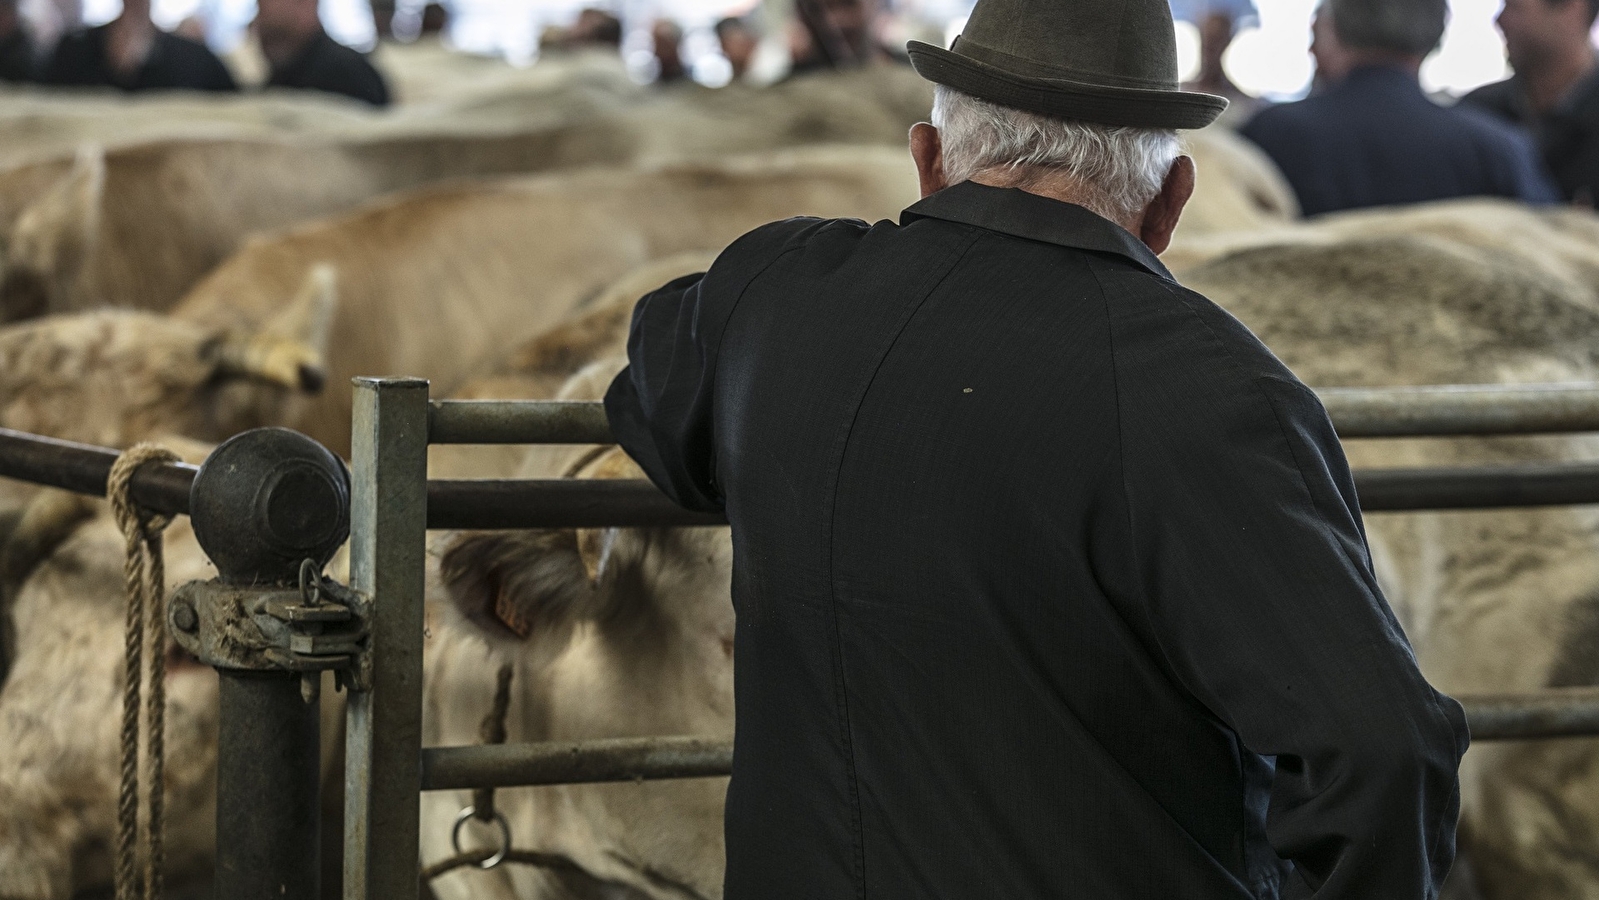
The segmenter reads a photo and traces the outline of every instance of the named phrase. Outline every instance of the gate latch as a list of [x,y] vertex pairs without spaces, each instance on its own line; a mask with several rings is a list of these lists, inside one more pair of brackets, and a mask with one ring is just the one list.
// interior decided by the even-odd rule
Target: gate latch
[[299,587],[241,586],[216,580],[186,583],[171,596],[167,616],[177,643],[206,665],[227,669],[302,673],[302,691],[312,700],[322,671],[334,670],[340,686],[361,690],[369,679],[361,666],[367,631],[363,612],[369,607],[357,593],[317,572],[315,564],[307,558],[301,566]]

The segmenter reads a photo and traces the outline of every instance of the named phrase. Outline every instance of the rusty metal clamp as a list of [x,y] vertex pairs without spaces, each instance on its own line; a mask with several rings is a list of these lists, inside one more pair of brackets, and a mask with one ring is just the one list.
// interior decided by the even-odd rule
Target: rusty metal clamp
[[302,690],[308,702],[316,696],[321,671],[334,670],[341,686],[360,687],[361,657],[367,632],[363,613],[368,606],[355,592],[321,575],[312,559],[301,564],[299,585],[293,588],[232,585],[219,580],[186,583],[173,594],[167,614],[177,643],[207,665],[225,669],[294,672],[304,675]]

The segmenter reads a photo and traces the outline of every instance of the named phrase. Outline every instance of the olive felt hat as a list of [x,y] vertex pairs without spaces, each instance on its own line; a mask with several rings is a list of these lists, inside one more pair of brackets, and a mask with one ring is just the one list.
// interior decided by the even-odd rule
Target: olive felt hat
[[1168,0],[978,0],[963,32],[948,50],[913,40],[907,48],[916,71],[926,79],[989,102],[1035,113],[1105,125],[1174,129],[1202,128],[1214,121],[1228,105],[1223,97],[1178,90],[1175,31]]

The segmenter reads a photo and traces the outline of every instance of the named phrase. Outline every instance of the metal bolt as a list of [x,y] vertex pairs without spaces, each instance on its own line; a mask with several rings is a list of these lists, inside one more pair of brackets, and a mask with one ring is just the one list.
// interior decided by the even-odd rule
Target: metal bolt
[[173,607],[171,614],[171,622],[177,629],[186,633],[194,633],[198,626],[198,616],[193,606],[186,602],[177,602]]

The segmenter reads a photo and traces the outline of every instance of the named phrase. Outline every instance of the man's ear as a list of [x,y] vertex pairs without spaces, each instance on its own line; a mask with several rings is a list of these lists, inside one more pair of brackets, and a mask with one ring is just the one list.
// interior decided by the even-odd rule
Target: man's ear
[[912,127],[909,137],[911,154],[917,167],[921,194],[924,198],[948,186],[944,171],[941,138],[940,134],[935,127],[927,123],[918,123]]
[[1192,158],[1185,155],[1179,157],[1172,165],[1160,191],[1145,210],[1139,229],[1139,238],[1156,254],[1163,253],[1170,245],[1172,237],[1184,208],[1194,192],[1196,181],[1196,168]]

